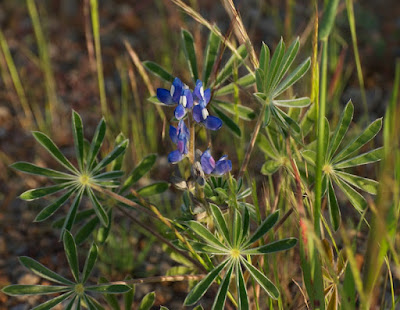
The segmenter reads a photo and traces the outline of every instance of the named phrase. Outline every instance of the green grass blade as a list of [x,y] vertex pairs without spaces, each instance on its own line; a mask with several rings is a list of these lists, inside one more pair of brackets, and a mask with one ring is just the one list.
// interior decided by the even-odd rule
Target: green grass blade
[[331,140],[329,148],[329,158],[331,158],[337,150],[343,139],[348,129],[353,118],[354,108],[353,103],[352,105],[351,99],[347,104],[344,110],[341,115],[340,119]]
[[80,116],[77,112],[73,111],[72,114],[72,125],[74,141],[75,149],[79,167],[82,172],[84,168],[84,166],[83,168],[84,162],[84,144],[83,127],[82,120]]
[[306,107],[311,104],[310,99],[311,98],[306,97],[303,97],[299,98],[283,100],[272,100],[273,104],[281,107],[298,108]]
[[181,31],[183,46],[184,51],[188,64],[189,69],[194,82],[199,78],[197,64],[195,48],[194,40],[192,34],[186,30],[182,29]]
[[230,76],[232,75],[233,69],[236,64],[237,67],[242,64],[244,60],[247,56],[247,50],[245,45],[241,45],[237,50],[238,56],[237,54],[233,54],[229,59],[225,65],[218,74],[215,81],[214,86],[215,87],[217,87],[222,83]]
[[5,294],[13,296],[30,295],[43,295],[64,292],[71,290],[71,287],[67,286],[61,286],[41,285],[11,285],[4,287],[1,291]]
[[363,212],[367,206],[367,202],[366,201],[361,194],[360,194],[349,185],[345,182],[338,178],[337,183],[343,192],[350,201],[353,206],[360,212]]
[[105,227],[107,227],[109,223],[109,219],[106,212],[103,207],[100,203],[96,196],[92,190],[93,189],[88,188],[87,191],[87,193],[92,203],[93,208],[102,225]]
[[225,247],[208,229],[201,224],[195,221],[188,221],[186,224],[187,226],[206,242],[209,243],[214,246],[224,251]]
[[279,209],[271,214],[262,222],[258,228],[246,243],[245,245],[249,245],[253,243],[266,234],[276,223],[279,217]]
[[333,186],[332,182],[329,178],[328,185],[328,204],[330,215],[330,217],[331,223],[335,231],[337,231],[340,225],[341,221],[341,215],[335,192]]
[[119,193],[123,193],[133,185],[146,174],[149,172],[156,162],[157,156],[156,154],[151,154],[142,159],[142,160],[134,169],[129,175],[127,179],[125,181]]
[[374,180],[362,177],[344,172],[340,171],[336,171],[335,173],[337,177],[341,178],[343,180],[349,184],[362,190],[374,195],[378,194],[377,193],[378,182]]
[[90,148],[90,151],[88,152],[87,167],[93,168],[92,167],[94,166],[96,157],[102,145],[105,136],[106,130],[106,124],[104,118],[102,118],[99,123],[94,134]]
[[75,241],[73,237],[67,229],[64,233],[63,239],[64,249],[68,262],[69,265],[74,278],[77,283],[80,281],[79,271],[79,267],[77,250]]
[[221,108],[227,112],[231,114],[236,115],[237,114],[241,119],[249,121],[253,120],[256,116],[254,110],[248,107],[241,105],[236,105],[233,103],[223,101],[219,100],[213,100],[212,103],[219,108]]
[[214,92],[215,96],[221,96],[233,93],[235,91],[235,87],[240,86],[238,87],[246,88],[253,85],[255,82],[255,77],[253,73],[250,73],[240,78],[236,81],[229,84],[223,87],[222,87]]
[[68,160],[61,152],[51,139],[46,135],[40,132],[34,131],[32,134],[37,141],[51,154],[53,158],[59,162],[62,165],[69,170],[74,173],[78,173],[77,169],[71,164]]
[[85,262],[84,268],[82,274],[82,283],[85,283],[88,279],[92,271],[97,259],[97,254],[98,252],[96,244],[92,243],[94,244],[92,244]]
[[139,195],[140,195],[143,197],[148,197],[154,195],[160,194],[164,192],[169,188],[169,184],[168,182],[160,181],[161,182],[156,182],[147,186],[141,188],[137,191]]
[[75,190],[75,188],[72,189],[51,204],[43,208],[43,209],[36,217],[34,221],[39,222],[43,221],[47,219],[51,216],[62,206],[63,206],[66,201],[70,198],[72,194]]
[[330,34],[333,27],[336,15],[337,8],[338,6],[339,0],[329,0],[324,11],[323,17],[319,29],[319,40],[327,40]]
[[21,256],[23,257],[19,257],[19,259],[20,263],[34,273],[42,278],[46,279],[50,281],[66,285],[70,285],[74,284],[73,282],[57,274],[35,260],[31,258],[26,256]]
[[219,37],[214,31],[210,31],[210,33],[205,51],[205,56],[204,60],[203,73],[202,77],[203,79],[203,85],[206,86],[208,82],[210,76],[214,67],[215,62],[217,58],[220,45],[220,41],[221,42]]
[[278,85],[274,90],[273,95],[272,93],[272,98],[276,98],[277,97],[291,86],[294,84],[307,72],[311,65],[311,61],[310,58],[308,58],[305,60],[294,70],[280,83]]
[[214,310],[223,310],[224,308],[225,303],[228,291],[231,278],[234,266],[232,262],[230,267],[226,273],[219,287],[219,289],[214,301],[212,308]]
[[231,117],[229,117],[218,108],[216,106],[212,106],[212,109],[223,122],[232,133],[234,133],[239,139],[241,136],[241,131],[239,126],[233,121]]
[[48,177],[54,179],[63,179],[76,178],[74,177],[69,174],[57,171],[52,169],[40,167],[36,165],[26,162],[17,162],[9,166],[12,168],[28,174],[43,176]]
[[59,304],[70,297],[73,293],[74,292],[69,292],[62,295],[56,297],[41,304],[40,305],[33,308],[31,309],[34,310],[49,310],[53,308],[57,305]]
[[129,141],[130,140],[126,139],[118,145],[105,157],[100,161],[92,171],[92,173],[95,173],[99,171],[124,153],[128,145]]
[[340,169],[363,165],[375,162],[382,160],[382,159],[384,155],[384,151],[382,147],[375,149],[352,158],[339,162],[334,165],[335,168]]
[[172,83],[174,79],[174,76],[172,75],[159,65],[157,63],[150,61],[143,61],[142,63],[145,68],[150,72],[165,81],[168,82]]
[[150,310],[153,305],[154,305],[155,299],[155,292],[151,292],[147,294],[146,294],[143,298],[138,308],[138,310]]
[[241,256],[241,261],[244,265],[251,275],[259,284],[268,294],[271,298],[275,300],[279,298],[279,291],[273,283],[262,273],[256,268],[248,262],[243,258]]
[[200,299],[205,293],[222,270],[227,265],[229,261],[227,260],[226,260],[209,272],[206,277],[201,280],[191,291],[187,296],[184,302],[184,306],[189,306],[194,304],[200,300]]
[[242,251],[243,254],[248,255],[261,255],[282,251],[287,250],[295,246],[297,242],[297,238],[286,238],[288,239],[277,240],[279,241],[272,242],[266,245]]
[[51,186],[34,189],[33,189],[26,191],[20,195],[20,198],[28,201],[33,200],[50,195],[69,188],[74,183],[70,182],[65,182],[63,183]]
[[227,243],[230,244],[230,238],[227,224],[223,214],[219,207],[217,205],[210,203],[210,207],[211,213],[215,221],[214,222],[218,231]]

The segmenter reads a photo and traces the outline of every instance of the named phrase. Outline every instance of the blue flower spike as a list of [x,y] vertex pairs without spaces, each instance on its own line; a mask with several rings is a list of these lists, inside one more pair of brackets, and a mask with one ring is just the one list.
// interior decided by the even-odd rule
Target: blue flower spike
[[188,145],[190,137],[190,134],[188,129],[184,121],[180,120],[178,124],[178,127],[176,129],[174,126],[170,126],[170,129],[169,134],[172,141],[177,145],[178,149],[172,152],[168,155],[168,161],[171,163],[176,163],[182,160],[184,157],[188,152]]
[[208,148],[201,156],[200,159],[200,163],[203,170],[205,174],[211,174],[220,176],[232,170],[232,164],[230,160],[228,160],[226,155],[222,156],[216,163],[210,152]]
[[206,128],[212,130],[216,130],[220,129],[222,125],[222,120],[217,117],[209,115],[209,113],[206,107],[209,102],[211,97],[211,93],[210,89],[204,90],[202,81],[197,80],[195,88],[193,94],[195,98],[193,112],[193,117],[196,122],[204,124]]

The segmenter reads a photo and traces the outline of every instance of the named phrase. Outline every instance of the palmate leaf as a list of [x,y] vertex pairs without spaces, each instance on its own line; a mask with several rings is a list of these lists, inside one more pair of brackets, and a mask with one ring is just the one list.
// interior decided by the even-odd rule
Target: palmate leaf
[[174,77],[167,71],[159,65],[157,63],[150,61],[143,61],[142,63],[145,68],[149,71],[155,75],[159,77],[164,81],[172,83],[174,79]]
[[80,279],[79,272],[79,266],[78,259],[77,250],[74,238],[68,230],[67,229],[64,233],[63,239],[64,249],[67,259],[69,265],[73,276],[76,282],[79,283]]
[[85,290],[92,292],[95,292],[105,294],[120,294],[128,292],[128,291],[132,289],[127,285],[123,284],[105,284],[103,285],[99,284],[101,285],[85,286]]
[[287,250],[295,246],[297,242],[297,238],[286,238],[288,239],[277,240],[279,241],[272,242],[266,245],[254,248],[246,249],[248,250],[243,250],[242,253],[246,255],[260,255],[272,253]]
[[49,310],[51,309],[62,302],[70,297],[73,293],[74,292],[70,292],[66,293],[56,297],[33,308],[31,309],[34,310]]
[[360,212],[363,212],[367,206],[367,203],[363,196],[360,194],[344,181],[342,179],[338,178],[336,183],[339,185],[340,188],[350,201],[355,208]]
[[300,98],[291,99],[283,100],[273,100],[272,103],[277,106],[283,107],[294,108],[298,108],[307,107],[310,103],[310,98],[306,97],[302,97]]
[[91,168],[93,168],[95,164],[95,160],[99,151],[101,147],[105,136],[106,130],[106,124],[104,118],[102,118],[99,123],[95,131],[87,158],[87,166]]
[[192,35],[191,34],[191,33],[186,30],[182,29],[181,31],[183,46],[184,51],[188,64],[191,75],[195,83],[198,78],[198,73],[196,56],[194,40]]
[[253,243],[266,234],[276,223],[279,217],[279,209],[268,216],[261,224],[254,233],[248,240],[245,244],[245,246],[249,245]]
[[246,284],[244,279],[242,270],[239,261],[238,261],[235,268],[236,274],[236,278],[238,291],[239,303],[239,309],[242,310],[248,310],[249,308],[249,303],[248,296],[246,288]]
[[81,189],[76,195],[72,204],[70,207],[66,217],[63,224],[61,231],[61,236],[62,236],[64,231],[66,230],[70,231],[75,221],[75,219],[78,207],[80,204],[83,194],[84,189]]
[[230,238],[227,224],[221,210],[220,209],[217,205],[211,203],[210,205],[210,209],[213,217],[215,221],[216,228],[227,243],[230,244]]
[[214,83],[213,87],[217,87],[227,79],[232,73],[232,72],[234,65],[238,66],[243,63],[244,60],[247,56],[247,49],[245,45],[241,45],[237,50],[237,54],[233,54],[229,59],[221,70],[218,74]]
[[146,294],[143,298],[138,308],[138,310],[150,310],[153,305],[154,305],[155,299],[155,292],[151,292],[147,294]]
[[335,231],[339,228],[341,220],[341,215],[339,207],[336,196],[334,190],[333,185],[331,180],[329,180],[328,183],[328,204],[330,215],[330,219],[333,227]]
[[226,260],[209,272],[206,277],[201,280],[192,290],[187,296],[184,302],[184,306],[189,306],[195,304],[205,293],[219,274],[225,267],[229,262],[230,261]]
[[151,154],[142,159],[142,160],[133,170],[123,184],[121,188],[120,193],[124,192],[142,178],[145,174],[149,172],[156,162],[157,156],[156,154]]
[[83,127],[82,120],[79,114],[74,111],[72,113],[72,125],[75,149],[79,167],[81,171],[84,169],[84,146]]
[[[75,241],[77,244],[78,245],[82,244],[94,231],[96,228],[100,223],[99,219],[97,216],[90,219],[90,220],[80,227],[80,229],[76,232],[75,237]],[[77,222],[76,220],[75,223]]]
[[75,177],[69,174],[57,171],[52,169],[40,167],[30,163],[26,162],[17,162],[13,164],[10,167],[25,173],[42,176],[48,177],[54,179],[71,179]]
[[361,165],[367,164],[379,161],[383,158],[384,152],[382,151],[384,151],[382,147],[375,149],[365,153],[359,155],[339,162],[335,164],[334,165],[335,168],[340,169],[358,166]]
[[63,182],[63,183],[51,186],[34,189],[33,189],[26,191],[20,195],[21,199],[29,201],[44,197],[64,190],[67,189],[67,190],[74,186],[75,186],[75,182],[71,181],[67,181],[69,182]]
[[283,42],[283,38],[281,38],[272,56],[269,67],[268,72],[265,72],[266,76],[264,83],[264,90],[267,94],[268,93],[276,78],[278,73],[278,69],[280,65],[285,52],[285,43]]
[[260,63],[259,68],[264,72],[268,72],[270,57],[270,51],[267,45],[263,42],[262,41],[262,46],[260,54],[259,65]]
[[84,268],[82,274],[82,283],[85,283],[88,279],[92,271],[97,259],[97,254],[98,252],[97,247],[94,243],[92,244],[85,262]]
[[207,43],[207,47],[206,45],[204,56],[205,54],[203,70],[203,75],[202,77],[204,85],[207,86],[208,81],[214,67],[215,62],[217,58],[221,40],[220,39],[218,35],[213,31],[210,31],[210,34]]
[[227,112],[231,114],[236,115],[237,114],[239,118],[249,121],[253,120],[256,116],[254,110],[248,107],[240,105],[236,105],[232,103],[219,100],[213,100],[212,103],[219,108],[221,108]]
[[241,137],[241,131],[238,125],[229,117],[219,109],[215,106],[212,106],[212,109],[228,128],[239,138]]
[[222,250],[222,252],[225,248],[225,247],[208,229],[201,224],[195,221],[189,221],[185,224],[192,230],[205,241],[218,248]]
[[234,264],[230,262],[230,266],[223,279],[221,284],[220,284],[218,292],[216,297],[215,298],[212,308],[214,310],[220,310],[224,309],[224,307],[230,282],[234,266]]
[[160,194],[166,191],[169,187],[169,183],[167,182],[159,181],[161,182],[156,182],[147,186],[143,187],[137,191],[142,197],[148,197],[154,195]]
[[105,167],[110,163],[120,156],[124,153],[128,145],[129,141],[130,140],[126,139],[118,145],[105,157],[93,168],[92,172],[93,174],[99,171]]
[[349,184],[373,195],[377,194],[378,183],[377,181],[362,177],[340,171],[336,171],[335,174],[336,176]]
[[246,75],[229,84],[218,89],[214,92],[215,96],[221,96],[233,93],[235,91],[235,87],[238,86],[244,88],[246,88],[254,84],[255,80],[255,75],[252,73],[250,73]]
[[208,244],[200,242],[190,241],[192,242],[190,242],[193,248],[196,252],[212,254],[213,255],[225,255],[229,254],[229,250],[227,249],[222,249],[219,247],[218,247]]
[[71,197],[76,188],[77,187],[73,187],[72,189],[55,201],[49,205],[44,208],[43,209],[36,217],[34,221],[39,222],[43,221],[47,219],[55,213],[60,207],[64,205],[67,200]]
[[2,289],[2,292],[8,295],[14,296],[29,295],[44,295],[65,292],[71,290],[71,286],[62,286],[40,285],[9,285]]
[[92,205],[98,218],[99,218],[102,225],[106,227],[107,227],[109,223],[109,219],[107,214],[106,212],[95,195],[92,189],[88,188],[87,191],[87,193],[92,203]]

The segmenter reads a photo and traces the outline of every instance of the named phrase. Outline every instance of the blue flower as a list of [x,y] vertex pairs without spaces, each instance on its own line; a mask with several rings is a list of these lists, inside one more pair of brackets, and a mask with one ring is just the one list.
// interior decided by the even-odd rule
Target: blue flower
[[178,127],[176,129],[175,127],[170,125],[170,129],[169,134],[172,141],[177,145],[178,149],[172,152],[168,155],[168,161],[171,163],[176,163],[182,160],[184,156],[188,153],[188,145],[190,137],[190,134],[188,129],[184,121],[180,120],[178,124]]
[[171,86],[170,90],[162,88],[157,88],[157,97],[159,101],[167,105],[171,105],[178,104],[174,112],[175,117],[180,121],[186,114],[186,110],[193,107],[193,97],[192,93],[188,87],[188,86],[183,83],[180,79],[176,77],[173,82]]
[[200,159],[200,163],[203,170],[206,174],[222,175],[232,170],[232,164],[230,160],[228,160],[226,155],[222,156],[216,163],[214,159],[211,155],[209,149],[208,149],[201,155]]
[[193,117],[195,121],[199,123],[203,123],[206,127],[208,129],[212,130],[216,130],[220,129],[222,125],[222,120],[217,117],[209,115],[209,113],[206,107],[209,102],[211,97],[211,93],[210,89],[204,90],[202,81],[197,80],[195,88],[193,94],[196,99],[194,103],[195,105],[193,109]]

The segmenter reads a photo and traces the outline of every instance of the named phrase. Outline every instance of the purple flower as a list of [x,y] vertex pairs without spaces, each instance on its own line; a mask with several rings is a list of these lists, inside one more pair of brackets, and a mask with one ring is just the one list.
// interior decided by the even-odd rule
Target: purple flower
[[211,155],[209,149],[208,149],[201,155],[200,159],[200,163],[203,170],[206,174],[222,175],[232,170],[232,164],[230,160],[228,160],[226,155],[222,156],[216,163],[214,159]]
[[192,93],[188,87],[188,86],[183,83],[180,79],[176,77],[173,82],[171,86],[170,90],[162,88],[157,88],[157,97],[159,101],[167,105],[171,105],[178,104],[174,112],[175,117],[180,121],[186,114],[186,110],[192,108],[193,104],[193,97]]
[[210,89],[204,90],[202,81],[197,80],[195,88],[193,94],[195,98],[194,106],[193,111],[193,117],[195,121],[199,123],[203,123],[206,127],[208,129],[212,130],[216,130],[220,129],[222,125],[222,120],[217,117],[209,115],[209,113],[206,107],[209,102],[211,97],[211,93]]
[[188,145],[190,137],[190,134],[188,129],[184,121],[180,120],[178,124],[178,127],[176,129],[174,126],[170,126],[170,129],[169,134],[172,141],[177,145],[178,149],[172,152],[168,155],[168,161],[171,163],[176,163],[182,160],[184,156],[188,153]]

